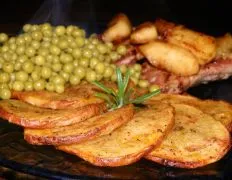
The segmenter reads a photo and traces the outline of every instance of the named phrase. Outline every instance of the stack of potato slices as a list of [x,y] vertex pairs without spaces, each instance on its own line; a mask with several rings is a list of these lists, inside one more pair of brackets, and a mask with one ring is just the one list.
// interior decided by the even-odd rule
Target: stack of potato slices
[[[68,88],[61,94],[41,91],[35,92],[13,92],[14,100],[0,100],[0,117],[10,122],[24,127],[24,138],[28,143],[36,145],[53,145],[58,149],[75,155],[97,166],[124,166],[139,161],[142,157],[163,165],[184,168],[195,168],[204,166],[215,162],[219,160],[229,151],[231,146],[230,139],[230,133],[232,130],[232,105],[223,101],[203,100],[187,95],[179,95],[161,94],[148,100],[139,108],[135,108],[133,104],[126,105],[118,109],[108,112],[104,101],[95,97],[93,93],[101,91],[92,85],[86,84]],[[115,87],[113,84],[107,86]]]

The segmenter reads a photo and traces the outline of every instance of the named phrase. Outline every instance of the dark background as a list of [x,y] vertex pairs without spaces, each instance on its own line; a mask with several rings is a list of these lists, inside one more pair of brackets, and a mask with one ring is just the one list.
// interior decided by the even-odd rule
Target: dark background
[[[115,13],[122,12],[126,13],[135,25],[148,20],[152,21],[159,17],[185,25],[193,29],[217,36],[228,32],[232,32],[231,23],[231,5],[230,0],[193,0],[138,0],[140,1],[132,0],[73,0],[1,0],[0,11],[0,19],[1,31],[6,31],[10,33],[15,33],[19,31],[21,26],[27,22],[36,23],[41,23],[47,21],[49,21],[54,24],[76,24],[82,26],[89,31],[100,32],[105,26]],[[48,5],[41,6],[45,3]],[[36,16],[33,15],[37,12]],[[40,11],[36,11],[39,9],[40,7]]]

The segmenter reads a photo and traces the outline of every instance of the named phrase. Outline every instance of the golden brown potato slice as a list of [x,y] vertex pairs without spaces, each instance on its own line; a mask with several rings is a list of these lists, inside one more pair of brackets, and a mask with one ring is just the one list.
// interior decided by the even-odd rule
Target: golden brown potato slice
[[227,58],[227,57],[231,58],[232,56],[232,38],[231,34],[228,33],[223,36],[218,38],[216,38],[217,50],[216,56],[218,57]]
[[144,104],[151,105],[152,105],[153,101],[162,101],[164,103],[187,103],[193,101],[193,102],[197,101],[197,103],[199,99],[199,101],[201,100],[196,97],[189,95],[172,94],[169,94],[161,93],[157,95],[150,98],[146,101],[145,100]]
[[230,132],[232,132],[232,105],[226,102],[217,100],[218,101],[212,100],[205,100],[200,103],[196,103],[192,104],[191,103],[190,101],[190,105],[192,105],[198,108],[203,111],[203,112],[208,114],[212,116],[216,120],[220,121],[228,130]]
[[198,62],[202,65],[206,64],[212,60],[213,60],[216,54],[216,41],[214,37],[206,35],[202,33],[191,30],[183,26],[173,24],[164,20],[157,20],[157,22],[155,22],[155,24],[160,34],[162,34],[164,38],[167,42],[171,43],[186,49],[190,51],[195,57],[197,57]]
[[66,144],[79,143],[86,140],[95,138],[104,134],[108,134],[120,126],[128,121],[132,118],[134,113],[134,109],[133,105],[128,105],[119,109],[112,111],[93,117],[81,122],[67,126],[47,129],[24,129],[24,139],[31,144],[40,145],[62,145]]
[[204,113],[195,107],[184,104],[172,104],[175,108],[175,124],[172,130],[163,141],[159,147],[154,149],[152,152],[145,156],[148,159],[161,164],[171,166],[183,168],[195,168],[203,166],[217,161],[223,157],[230,149],[230,135],[226,128],[218,121],[216,121],[210,116]]
[[169,22],[163,19],[157,19],[154,23],[157,29],[159,35],[163,38],[164,38],[170,34],[168,33],[171,33],[176,26],[176,24],[171,22]]
[[181,26],[180,27],[176,27],[173,31],[170,36],[167,36],[167,40],[168,42],[179,46],[187,49],[197,57],[199,64],[203,65],[208,63],[213,60],[216,54],[216,42],[214,37],[206,35],[205,34],[190,30]]
[[29,128],[50,128],[69,125],[72,124],[79,122],[100,114],[104,112],[106,109],[106,107],[104,103],[98,104],[92,104],[82,107],[74,109],[53,110],[53,109],[40,108],[23,102],[18,100],[1,100],[0,103],[0,117],[18,125]]
[[229,132],[232,132],[232,105],[224,101],[214,100],[202,100],[192,96],[188,95],[167,94],[166,94],[160,94],[158,95],[153,97],[146,101],[145,104],[150,105],[154,105],[160,102],[160,101],[173,104],[179,103],[183,104],[182,103],[190,105],[198,108],[205,113],[210,115],[215,118],[214,119],[219,121],[227,128]]
[[147,58],[150,63],[156,67],[160,68],[172,73],[183,76],[188,76],[196,74],[199,70],[199,66],[197,58],[190,52],[187,50],[178,46],[160,41],[152,41],[148,43],[140,46],[139,45],[139,49],[143,55]]
[[41,107],[55,109],[60,109],[75,108],[92,104],[100,103],[104,102],[103,100],[98,98],[94,96],[95,91],[96,92],[97,88],[96,86],[89,84],[85,84],[83,85],[79,85],[70,87],[65,89],[64,93],[58,93],[46,91],[15,91],[11,94],[14,99],[18,99],[36,106]]
[[173,126],[174,122],[173,107],[166,105],[165,109],[157,108],[156,110],[152,109],[147,109],[137,112],[134,116],[131,121],[119,128],[112,132],[111,134],[99,137],[93,140],[88,141],[83,143],[56,147],[59,149],[72,154],[76,155],[93,164],[99,166],[121,166],[130,164],[139,160],[146,154],[151,151],[154,147],[160,143],[164,137],[170,130]]
[[142,24],[135,28],[135,29],[131,34],[130,38],[130,42],[136,44],[143,44],[148,42],[151,41],[155,40],[157,37],[157,31],[155,26],[154,23],[148,22],[146,22]]
[[102,39],[106,42],[111,42],[115,41],[119,42],[129,37],[131,33],[132,29],[132,25],[131,25],[130,21],[126,15],[122,13],[120,13],[113,18],[108,25],[107,29],[103,32],[102,37]]

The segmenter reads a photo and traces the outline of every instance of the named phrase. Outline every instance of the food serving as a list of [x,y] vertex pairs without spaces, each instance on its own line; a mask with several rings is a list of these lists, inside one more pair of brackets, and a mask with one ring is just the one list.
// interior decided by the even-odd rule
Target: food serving
[[230,134],[232,130],[232,105],[223,101],[203,100],[187,95],[177,95],[193,85],[198,83],[227,78],[231,75],[231,68],[227,66],[230,61],[230,46],[225,41],[229,43],[230,35],[221,38],[217,38],[193,31],[185,27],[161,20],[143,23],[134,28],[126,14],[117,14],[109,24],[106,30],[100,35],[91,35],[87,38],[84,30],[76,26],[52,26],[47,23],[39,25],[24,25],[23,33],[15,37],[8,37],[5,33],[0,34],[0,39],[2,43],[0,57],[0,118],[24,127],[24,139],[29,143],[35,145],[49,145],[54,146],[59,150],[75,155],[97,166],[122,166],[137,162],[143,158],[160,164],[182,168],[195,168],[205,166],[221,159],[231,149]]

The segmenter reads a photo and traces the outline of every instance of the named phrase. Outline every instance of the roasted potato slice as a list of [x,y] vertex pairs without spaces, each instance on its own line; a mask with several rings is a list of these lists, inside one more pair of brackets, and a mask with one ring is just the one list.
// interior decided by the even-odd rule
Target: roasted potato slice
[[156,39],[158,34],[157,33],[156,27],[155,27],[154,23],[148,22],[146,22],[142,24],[135,28],[135,29],[131,34],[130,38],[130,42],[134,44],[143,44]]
[[82,107],[74,109],[65,109],[57,110],[42,108],[40,108],[18,100],[1,100],[0,103],[0,117],[7,120],[12,123],[25,127],[30,128],[51,128],[68,125],[83,121],[87,119],[105,112],[106,108],[106,107],[105,103],[93,104],[92,104]]
[[231,34],[228,33],[223,36],[218,38],[216,38],[217,50],[216,56],[218,57],[227,58],[227,57],[231,58],[232,56],[232,38]]
[[113,41],[119,42],[129,37],[131,33],[132,29],[132,26],[130,21],[126,15],[122,13],[121,13],[117,15],[109,22],[107,29],[103,32],[102,37],[102,39],[106,42],[115,42]]
[[30,129],[26,128],[24,131],[24,138],[28,143],[38,145],[62,145],[66,144],[79,143],[83,141],[95,138],[102,135],[108,134],[123,124],[127,122],[132,118],[134,113],[134,109],[133,105],[128,105],[119,109],[102,114],[88,119],[82,122],[77,123],[67,126],[60,127],[48,129]]
[[150,63],[156,67],[163,69],[174,74],[184,76],[188,76],[196,74],[199,70],[199,66],[197,58],[190,52],[187,50],[178,46],[160,41],[152,41],[148,43],[140,46],[139,47],[140,52],[147,58]]
[[166,94],[160,94],[158,95],[153,97],[145,102],[146,105],[155,105],[161,101],[164,103],[176,104],[177,103],[187,104],[195,107],[198,108],[205,113],[211,115],[215,120],[219,121],[227,128],[229,132],[232,132],[232,105],[224,101],[214,100],[202,100],[192,96],[188,95],[167,94]]
[[208,114],[212,116],[216,120],[220,121],[228,130],[228,131],[232,133],[232,105],[228,103],[223,101],[205,100],[200,103],[195,103],[192,105],[198,108],[203,111],[203,112]]
[[119,128],[112,132],[111,134],[99,137],[89,141],[83,143],[63,146],[58,146],[57,148],[63,151],[76,155],[93,164],[99,166],[121,166],[130,164],[139,160],[146,154],[151,151],[154,147],[160,143],[166,134],[170,131],[173,126],[174,122],[173,108],[166,104],[166,108],[149,109],[141,110],[135,114],[131,121]]
[[144,104],[148,105],[152,105],[152,104],[157,102],[158,101],[162,101],[162,103],[187,103],[196,102],[196,101],[200,103],[201,100],[196,97],[189,95],[172,94],[169,94],[161,93],[157,95],[152,97],[144,102]]
[[185,27],[180,25],[176,25],[172,23],[168,22],[164,20],[157,20],[157,22],[155,22],[155,24],[159,32],[167,42],[171,43],[186,49],[196,56],[198,61],[200,65],[203,65],[208,63],[213,60],[216,54],[216,41],[214,37],[198,32],[189,29]]
[[168,33],[171,33],[176,26],[176,24],[171,22],[169,22],[163,19],[157,19],[154,23],[158,32],[159,35],[164,39],[166,39],[164,38],[170,34]]
[[[95,85],[87,84],[81,84],[83,85],[72,86],[65,89],[64,93],[60,93],[45,91],[14,91],[12,94],[12,98],[21,100],[28,103],[39,107],[55,109],[65,109],[76,108],[84,106],[91,104],[103,103],[104,101],[101,99],[94,96],[94,93],[99,90]],[[111,87],[115,85],[112,83],[108,83],[104,85]]]
[[195,168],[203,166],[217,161],[223,157],[230,149],[230,135],[226,128],[219,122],[214,120],[215,119],[204,113],[195,107],[184,104],[172,104],[175,108],[175,124],[173,129],[162,142],[160,146],[152,151],[152,152],[145,156],[148,159],[161,164],[171,166],[183,168]]

